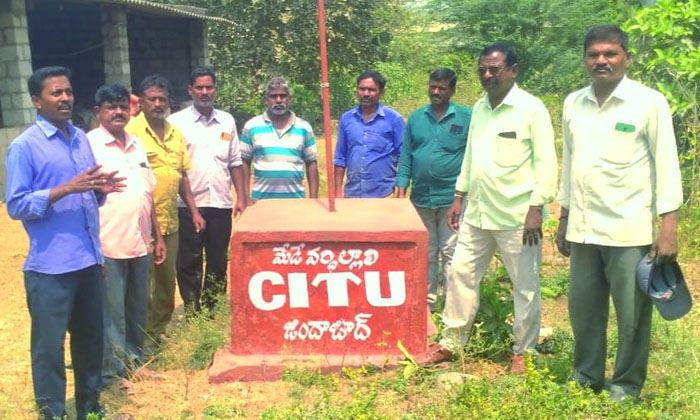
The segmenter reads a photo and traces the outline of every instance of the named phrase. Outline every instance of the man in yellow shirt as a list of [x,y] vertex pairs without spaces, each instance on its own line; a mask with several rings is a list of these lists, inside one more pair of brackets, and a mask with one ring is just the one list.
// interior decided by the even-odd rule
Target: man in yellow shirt
[[[448,281],[443,319],[445,326],[441,342],[431,347],[423,362],[433,363],[448,359],[460,351],[466,343],[479,307],[479,285],[497,248],[513,284],[514,316],[513,332],[515,337],[511,371],[518,374],[524,371],[523,352],[533,351],[538,339],[541,317],[539,279],[542,245],[542,208],[553,199],[556,187],[556,159],[552,126],[548,111],[539,99],[519,88],[515,82],[518,71],[517,56],[513,46],[496,42],[484,48],[479,59],[478,73],[486,95],[477,101],[473,109],[466,151],[461,171],[456,183],[454,200],[447,216],[451,228],[459,232]],[[468,201],[461,223],[460,218],[465,197]]]
[[[565,256],[571,256],[569,310],[575,340],[574,357],[575,380],[597,392],[603,390],[607,347],[606,340],[610,295],[615,306],[618,326],[618,344],[615,364],[609,389],[612,399],[638,398],[646,377],[653,302],[636,286],[635,276],[637,264],[648,254],[659,264],[675,260],[677,252],[676,213],[682,202],[681,177],[671,115],[667,101],[662,94],[627,78],[625,74],[630,62],[627,35],[615,25],[592,27],[584,41],[584,63],[593,84],[569,95],[565,100],[562,118],[563,143],[561,184],[558,200],[562,207],[557,242],[558,250]],[[655,241],[653,236],[657,215],[661,220],[661,230]]]
[[168,251],[166,259],[162,264],[152,266],[151,271],[149,300],[146,330],[148,350],[152,352],[161,342],[167,326],[171,319],[174,308],[174,299],[178,242],[178,215],[177,198],[179,193],[192,215],[192,220],[197,232],[205,230],[205,222],[198,211],[194,201],[186,171],[191,167],[190,159],[182,133],[165,119],[168,114],[171,89],[169,81],[160,75],[146,76],[139,86],[139,93],[142,112],[137,116],[131,119],[126,128],[127,132],[139,139],[144,147],[151,168],[156,179],[156,185],[153,193],[156,217]]

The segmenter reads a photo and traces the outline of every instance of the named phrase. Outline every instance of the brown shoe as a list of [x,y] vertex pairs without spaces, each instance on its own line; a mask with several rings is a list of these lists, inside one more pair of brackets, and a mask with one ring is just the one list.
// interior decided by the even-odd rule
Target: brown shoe
[[454,358],[454,354],[446,348],[438,343],[434,343],[429,346],[428,350],[422,358],[417,360],[416,363],[422,366],[429,365],[434,365],[443,362],[449,361]]
[[525,373],[526,369],[525,368],[525,364],[524,355],[522,354],[517,354],[512,356],[511,361],[511,365],[510,372],[513,374],[521,374]]

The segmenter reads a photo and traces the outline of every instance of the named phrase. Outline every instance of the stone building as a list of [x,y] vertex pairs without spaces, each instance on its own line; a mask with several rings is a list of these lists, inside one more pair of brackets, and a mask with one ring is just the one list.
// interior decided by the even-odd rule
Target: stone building
[[4,197],[6,175],[5,170],[5,155],[10,142],[35,119],[36,115],[25,82],[35,68],[50,65],[62,65],[71,69],[75,101],[74,123],[78,124],[91,114],[92,98],[97,87],[105,83],[122,83],[129,87],[136,86],[144,76],[154,73],[162,74],[173,82],[175,103],[187,99],[188,75],[192,68],[208,64],[208,50],[207,33],[208,21],[232,23],[225,19],[206,15],[206,10],[189,6],[172,6],[140,0],[0,0],[0,192],[0,198]]

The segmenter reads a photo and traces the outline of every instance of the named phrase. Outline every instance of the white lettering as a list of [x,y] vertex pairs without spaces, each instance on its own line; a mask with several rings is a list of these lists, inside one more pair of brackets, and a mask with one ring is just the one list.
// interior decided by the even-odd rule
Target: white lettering
[[255,307],[261,310],[268,311],[279,309],[284,305],[286,299],[284,294],[273,294],[271,301],[265,301],[262,292],[264,282],[269,282],[273,285],[284,285],[285,283],[284,278],[278,273],[270,271],[264,271],[255,274],[250,280],[248,287],[249,298]]
[[289,273],[288,278],[289,302],[290,308],[309,308],[308,286],[306,273]]
[[364,281],[365,279],[365,288],[367,300],[373,307],[388,307],[399,306],[405,303],[406,298],[405,281],[405,272],[401,271],[390,271],[388,274],[389,282],[390,296],[386,298],[381,296],[380,285],[380,273],[376,271],[365,272]]
[[365,313],[356,314],[354,321],[347,321],[343,319],[339,319],[334,322],[323,320],[309,321],[302,323],[297,319],[290,320],[283,325],[284,335],[284,339],[288,341],[302,340],[314,340],[318,341],[322,339],[327,331],[330,335],[331,340],[336,341],[342,341],[350,337],[358,341],[366,341],[371,335],[371,329],[366,323],[373,315]]
[[346,273],[322,273],[317,275],[312,282],[312,286],[318,287],[321,282],[326,281],[328,303],[330,307],[345,307],[349,306],[348,286],[348,281],[350,281],[356,285],[360,285],[362,281],[356,274],[344,272]]
[[[394,307],[404,305],[406,301],[406,283],[404,271],[388,271],[389,291],[389,296],[382,296],[380,282],[381,271],[368,271],[361,277],[352,272],[324,273],[317,274],[311,282],[311,286],[317,288],[325,282],[328,307],[350,307],[350,297],[349,282],[358,287],[364,284],[366,301],[373,307]],[[282,274],[272,271],[263,271],[252,275],[248,285],[248,295],[253,306],[264,311],[273,311],[281,308],[288,302],[289,308],[310,308],[309,287],[307,273],[288,273],[286,281]],[[286,290],[275,293],[265,301],[263,290],[267,283],[272,286],[286,286]],[[353,293],[354,297],[359,294]]]

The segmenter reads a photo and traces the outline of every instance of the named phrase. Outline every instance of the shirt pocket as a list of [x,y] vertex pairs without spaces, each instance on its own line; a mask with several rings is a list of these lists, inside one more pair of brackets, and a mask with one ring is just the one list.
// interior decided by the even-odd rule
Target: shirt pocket
[[508,168],[520,166],[523,162],[529,159],[532,151],[530,138],[517,131],[511,131],[505,130],[497,134],[496,139],[496,150],[495,163],[501,167]]
[[640,146],[638,125],[633,122],[618,122],[613,124],[609,140],[602,145],[601,158],[604,162],[617,166],[628,165],[634,161]]
[[365,143],[369,152],[381,154],[390,152],[393,147],[393,132],[389,129],[385,129],[373,130],[369,128],[365,128],[366,135],[365,139]]
[[444,150],[451,153],[463,152],[466,147],[467,127],[455,124],[448,124],[440,137],[439,135],[437,141]]

